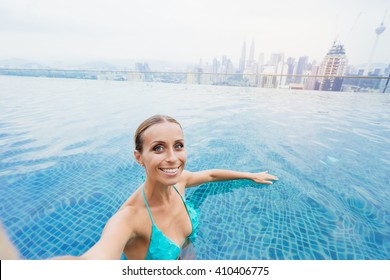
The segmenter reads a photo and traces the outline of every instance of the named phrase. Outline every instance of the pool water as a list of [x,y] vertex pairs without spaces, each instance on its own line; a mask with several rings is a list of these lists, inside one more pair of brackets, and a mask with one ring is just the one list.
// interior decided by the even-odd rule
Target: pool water
[[153,114],[168,114],[180,121],[184,130],[188,157],[187,169],[193,171],[216,168],[255,172],[267,170],[279,177],[279,181],[270,186],[256,184],[248,180],[211,183],[187,190],[187,197],[200,211],[199,233],[194,245],[195,259],[273,259],[390,259],[390,94],[324,92],[214,86],[16,77],[0,76],[0,218],[12,240],[26,259],[39,259],[68,254],[80,255],[97,241],[106,222],[142,182],[143,172],[133,158],[133,134],[139,123]]

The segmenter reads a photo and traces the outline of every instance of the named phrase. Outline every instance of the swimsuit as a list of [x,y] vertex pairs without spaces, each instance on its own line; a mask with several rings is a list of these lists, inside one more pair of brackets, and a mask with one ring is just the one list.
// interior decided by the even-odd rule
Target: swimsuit
[[187,240],[193,241],[196,236],[199,221],[198,220],[198,214],[191,204],[187,202],[183,196],[180,193],[175,186],[173,186],[176,191],[180,196],[185,206],[191,222],[192,226],[192,231],[190,235],[185,239],[183,243],[180,247],[162,233],[161,229],[158,229],[153,219],[151,211],[147,202],[143,186],[142,192],[144,199],[145,204],[147,208],[152,224],[152,231],[148,250],[145,260],[173,260],[178,259],[182,247]]

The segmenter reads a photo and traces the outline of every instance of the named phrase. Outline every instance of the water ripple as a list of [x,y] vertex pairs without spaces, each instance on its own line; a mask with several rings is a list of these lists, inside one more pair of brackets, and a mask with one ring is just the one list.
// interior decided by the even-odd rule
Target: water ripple
[[222,168],[252,172],[267,170],[281,179],[270,186],[259,185],[247,180],[210,183],[188,191],[188,198],[201,210],[199,235],[194,245],[197,259],[390,259],[390,195],[389,191],[390,153],[390,119],[388,95],[320,92],[184,85],[10,77],[0,77],[0,130],[0,216],[15,244],[26,258],[37,259],[66,254],[80,254],[96,242],[105,223],[142,181],[142,170],[133,159],[132,135],[140,122],[151,115],[158,113],[171,115],[181,121],[186,139],[188,157],[187,168],[192,171],[214,168]]

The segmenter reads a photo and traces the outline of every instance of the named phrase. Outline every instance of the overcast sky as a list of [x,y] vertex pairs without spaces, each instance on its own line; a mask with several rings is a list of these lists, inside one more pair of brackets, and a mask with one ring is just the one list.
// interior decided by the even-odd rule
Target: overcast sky
[[[127,59],[175,61],[195,63],[202,59],[206,61],[226,55],[237,65],[244,39],[248,48],[253,39],[256,45],[255,58],[262,52],[267,59],[272,52],[283,52],[287,56],[297,57],[307,55],[310,59],[321,60],[337,38],[344,44],[350,64],[360,64],[368,61],[376,39],[375,28],[379,26],[384,17],[386,8],[390,8],[390,0],[258,0],[103,0],[0,0],[0,59],[17,58],[37,60],[67,60],[71,59],[94,60]],[[390,10],[383,23],[388,27],[379,38],[374,56],[373,62],[390,63]]]

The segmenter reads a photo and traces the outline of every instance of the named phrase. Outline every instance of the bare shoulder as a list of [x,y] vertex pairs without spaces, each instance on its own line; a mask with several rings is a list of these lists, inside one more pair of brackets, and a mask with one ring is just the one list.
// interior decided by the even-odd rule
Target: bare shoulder
[[139,212],[139,208],[133,205],[129,204],[128,205],[124,205],[118,210],[114,216],[117,216],[121,218],[132,218],[137,216]]
[[121,210],[126,207],[129,206],[131,206],[135,208],[141,207],[143,205],[143,201],[141,192],[141,188],[138,188],[122,205],[119,210]]
[[134,224],[135,226],[134,220],[138,215],[138,208],[131,205],[124,205],[110,218],[106,226],[107,227],[111,228],[113,227],[117,228],[121,228],[122,230],[127,228],[132,233],[135,229]]
[[192,175],[194,173],[188,170],[183,170],[182,174],[181,178],[182,176],[182,180],[188,180]]
[[136,236],[144,234],[145,226],[149,221],[149,216],[142,194],[142,190],[143,189],[139,188],[126,200],[114,216],[117,216],[117,219],[124,222],[128,225],[131,226],[132,230]]
[[188,186],[187,185],[191,178],[193,174],[193,172],[187,170],[183,170],[179,183],[184,184],[184,186]]
[[123,228],[127,228],[133,232],[138,230],[140,222],[138,222],[144,218],[143,207],[142,201],[140,199],[139,190],[136,190],[122,205],[114,215],[109,220],[108,224],[113,225],[119,226]]
[[183,171],[178,182],[175,185],[178,190],[183,194],[185,193],[185,190],[187,186],[188,181],[191,175],[191,172],[187,170],[183,170]]

